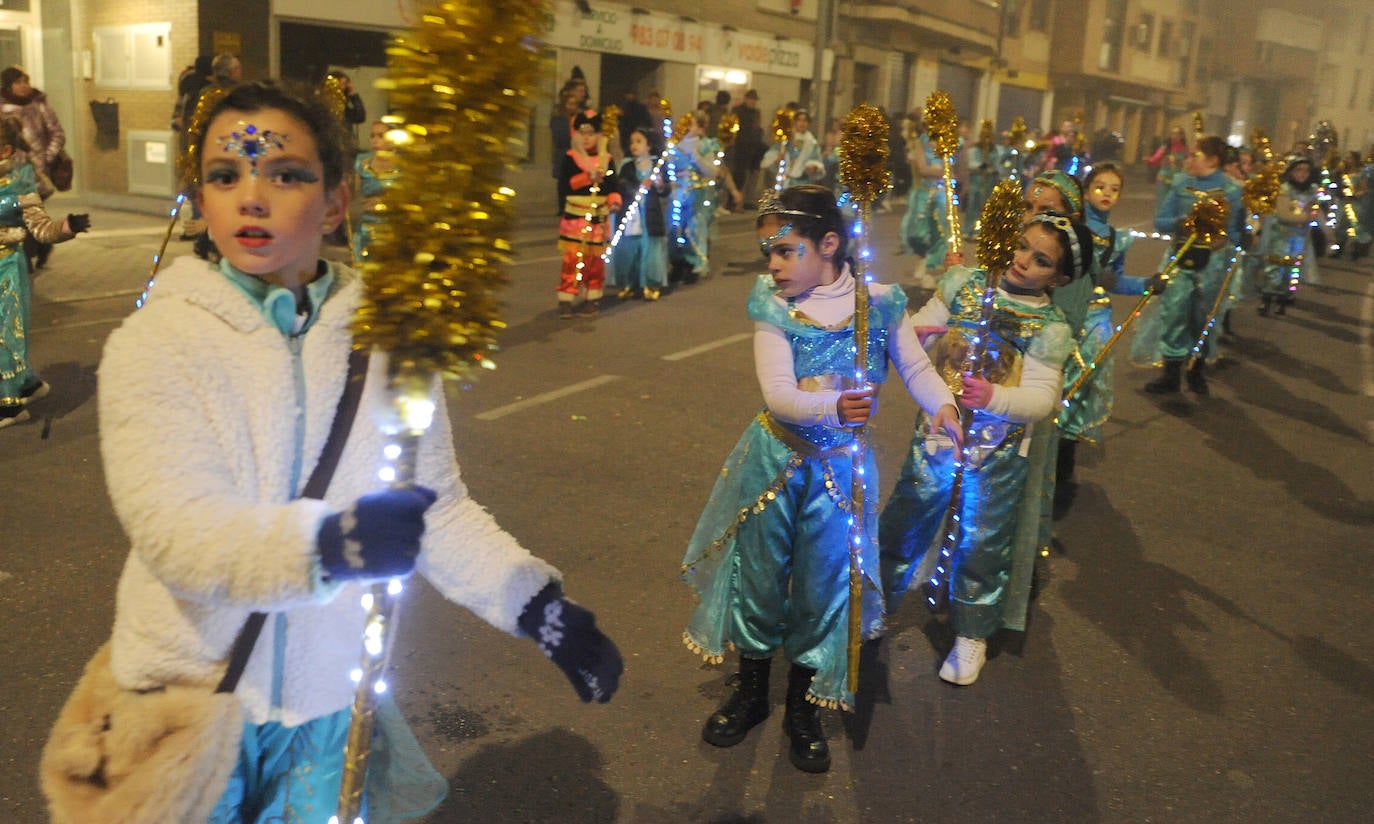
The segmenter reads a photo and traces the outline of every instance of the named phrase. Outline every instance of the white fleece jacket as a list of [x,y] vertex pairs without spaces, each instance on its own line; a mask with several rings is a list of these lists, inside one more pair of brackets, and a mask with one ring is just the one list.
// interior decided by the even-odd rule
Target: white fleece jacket
[[[167,682],[217,682],[237,633],[252,610],[271,612],[236,692],[251,722],[296,725],[349,706],[354,688],[347,674],[358,662],[365,614],[359,604],[364,585],[321,586],[316,573],[316,536],[322,518],[375,490],[385,439],[368,412],[385,407],[386,362],[379,352],[371,360],[360,411],[324,501],[294,499],[309,478],[329,432],[344,384],[351,339],[348,327],[362,287],[353,271],[336,266],[337,280],[311,329],[291,343],[223,276],[203,260],[183,256],[160,274],[146,304],[109,337],[99,371],[99,413],[102,451],[109,493],[132,547],[117,589],[112,668],[122,686],[141,689]],[[441,386],[435,381],[435,424],[420,442],[417,479],[439,494],[426,516],[426,531],[417,570],[445,596],[507,633],[518,634],[516,620],[531,597],[560,575],[553,567],[528,552],[467,494],[459,475]],[[274,658],[280,656],[280,704],[274,707]]]

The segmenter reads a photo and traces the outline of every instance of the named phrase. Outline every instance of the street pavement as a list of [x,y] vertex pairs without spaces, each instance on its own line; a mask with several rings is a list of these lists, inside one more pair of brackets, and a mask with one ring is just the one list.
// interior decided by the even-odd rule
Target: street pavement
[[[654,303],[609,301],[599,320],[556,319],[553,197],[532,174],[517,231],[498,370],[449,394],[458,452],[469,491],[530,549],[561,567],[571,596],[593,609],[628,661],[621,691],[608,706],[585,706],[530,643],[497,633],[422,586],[411,587],[390,683],[431,759],[452,784],[451,798],[425,822],[710,822],[714,824],[918,822],[1341,822],[1365,820],[1374,800],[1374,651],[1367,631],[1374,529],[1374,488],[1369,475],[1374,408],[1374,289],[1369,262],[1322,261],[1323,286],[1305,288],[1287,317],[1260,319],[1251,304],[1238,307],[1211,396],[1154,398],[1138,391],[1151,372],[1118,365],[1116,409],[1100,448],[1080,450],[1080,494],[1042,567],[1029,633],[1000,639],[978,684],[954,689],[934,675],[950,640],[945,623],[909,601],[893,614],[889,636],[865,652],[857,712],[825,715],[835,763],[824,776],[802,775],[787,763],[780,708],[740,746],[722,751],[699,741],[700,724],[726,693],[727,669],[702,668],[677,640],[693,601],[677,575],[682,551],[722,460],[759,404],[742,301],[760,266],[750,213],[720,218],[712,277]],[[0,468],[8,482],[0,511],[6,541],[0,553],[0,684],[0,822],[44,821],[33,773],[43,737],[88,654],[108,635],[115,580],[128,548],[103,492],[93,399],[100,345],[143,287],[165,222],[156,216],[93,209],[94,232],[59,248],[35,283],[33,356],[54,388],[29,424],[0,433]],[[895,384],[886,390],[873,441],[885,485],[895,478],[914,415],[911,402]],[[903,284],[916,306],[930,295],[910,280],[911,258],[895,254],[900,207],[873,220],[878,279]],[[1130,180],[1117,225],[1148,228],[1149,186]],[[1131,252],[1129,273],[1149,274],[1163,245],[1146,239]],[[80,199],[64,194],[49,203],[54,214],[83,210]],[[1118,321],[1133,300],[1115,299]]]

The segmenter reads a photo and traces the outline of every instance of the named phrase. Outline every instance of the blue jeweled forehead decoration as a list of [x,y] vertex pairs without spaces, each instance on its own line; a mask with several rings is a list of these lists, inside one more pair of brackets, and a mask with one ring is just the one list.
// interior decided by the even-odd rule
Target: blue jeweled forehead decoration
[[236,153],[241,157],[247,158],[251,165],[251,174],[256,176],[258,172],[258,160],[274,149],[282,149],[289,138],[288,134],[266,130],[259,131],[255,125],[240,121],[239,128],[231,132],[230,137],[218,139],[222,149],[225,153]]
[[794,227],[789,223],[785,223],[780,226],[778,230],[767,238],[759,241],[760,249],[765,257],[770,256],[773,246],[778,242],[784,239],[794,231]]

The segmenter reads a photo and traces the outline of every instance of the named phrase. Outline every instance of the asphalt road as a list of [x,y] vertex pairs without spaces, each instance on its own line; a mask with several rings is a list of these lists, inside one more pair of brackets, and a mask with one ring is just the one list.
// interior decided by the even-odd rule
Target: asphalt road
[[[1374,290],[1368,262],[1322,261],[1322,286],[1305,288],[1287,317],[1266,319],[1241,306],[1209,399],[1184,394],[1162,402],[1137,390],[1150,374],[1122,365],[1116,373],[1117,405],[1102,448],[1080,451],[1080,498],[1057,530],[1058,550],[1044,562],[1029,633],[1001,639],[977,684],[955,689],[935,677],[950,640],[944,624],[911,601],[893,616],[893,632],[864,659],[858,711],[825,716],[835,762],[828,775],[803,775],[788,764],[781,728],[781,683],[775,683],[776,715],[737,747],[722,751],[700,742],[699,725],[725,695],[727,669],[703,669],[678,641],[693,598],[677,577],[682,552],[721,462],[760,403],[742,302],[760,265],[750,214],[720,219],[712,277],[654,303],[610,301],[598,320],[558,321],[553,293],[558,265],[549,217],[528,217],[517,234],[500,368],[451,394],[459,458],[471,493],[528,547],[563,569],[571,596],[594,609],[627,658],[621,690],[609,705],[586,707],[531,643],[500,634],[418,585],[406,603],[391,685],[452,795],[426,822],[749,822],[1340,822],[1365,820],[1374,801],[1374,650],[1367,631],[1374,530],[1374,483],[1370,479],[1374,384]],[[35,407],[35,422],[1,432],[0,560],[0,822],[44,821],[34,773],[43,737],[87,656],[108,635],[115,580],[128,547],[103,492],[93,399],[100,346],[142,286],[159,239],[156,219],[97,212],[96,234],[59,248],[35,286],[33,356],[55,390]],[[873,436],[886,489],[908,440],[914,408],[896,385],[887,390]],[[906,284],[916,305],[928,296],[910,286],[911,259],[895,256],[898,210],[875,218],[878,279]],[[1150,201],[1140,184],[1117,211],[1118,224],[1146,228]],[[1143,240],[1130,257],[1130,272],[1148,274],[1163,246]],[[1117,297],[1118,320],[1131,300]]]

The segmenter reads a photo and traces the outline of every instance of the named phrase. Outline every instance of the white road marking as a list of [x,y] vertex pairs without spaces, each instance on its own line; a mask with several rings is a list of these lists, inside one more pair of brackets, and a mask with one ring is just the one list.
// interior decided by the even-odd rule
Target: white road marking
[[28,334],[34,335],[51,332],[98,326],[107,325],[117,325],[123,322],[124,318],[120,317],[61,324],[57,324],[43,327],[32,327],[27,330]]
[[664,355],[660,359],[667,361],[678,361],[722,347],[753,338],[753,332],[734,335],[684,350]]
[[134,227],[122,229],[90,230],[81,234],[82,238],[87,239],[112,238],[121,237],[166,235],[167,231],[167,225],[157,226]]
[[475,415],[477,419],[487,421],[495,420],[508,415],[544,404],[564,397],[592,389],[622,379],[618,375],[603,375],[558,389],[543,393]]

